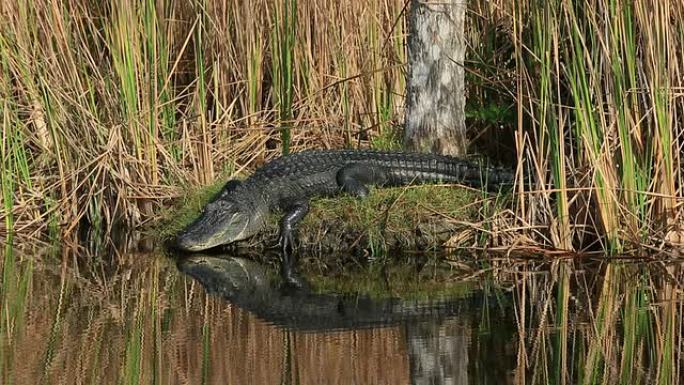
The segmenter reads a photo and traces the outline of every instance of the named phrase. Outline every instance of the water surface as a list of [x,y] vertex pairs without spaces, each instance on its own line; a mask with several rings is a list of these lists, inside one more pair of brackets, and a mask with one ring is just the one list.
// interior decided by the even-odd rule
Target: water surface
[[[4,384],[467,384],[552,383],[678,383],[682,365],[680,266],[676,263],[518,262],[502,259],[455,261],[445,263],[450,279],[467,282],[468,290],[434,297],[424,292],[409,298],[380,298],[359,294],[280,291],[271,273],[255,261],[221,256],[196,257],[195,261],[178,261],[160,253],[132,248],[62,248],[16,245],[3,252],[0,339],[0,381]],[[192,271],[192,266],[204,264],[220,270],[223,261],[244,267],[245,273],[212,276]],[[424,280],[435,267],[428,263],[415,275]]]

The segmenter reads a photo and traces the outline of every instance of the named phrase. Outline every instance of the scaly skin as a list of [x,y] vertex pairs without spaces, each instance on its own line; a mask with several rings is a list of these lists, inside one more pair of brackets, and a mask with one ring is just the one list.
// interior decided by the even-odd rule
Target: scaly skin
[[243,182],[229,181],[215,198],[206,206],[202,215],[177,236],[176,245],[184,251],[199,251],[245,239],[257,233],[264,227],[266,219],[270,213],[281,211],[285,213],[280,222],[280,244],[283,250],[283,272],[286,280],[297,286],[301,284],[294,272],[295,263],[289,251],[293,243],[293,231],[309,210],[309,200],[315,196],[334,196],[344,192],[360,197],[368,196],[368,186],[386,187],[439,182],[460,184],[495,191],[501,187],[513,183],[514,175],[510,170],[482,166],[477,163],[452,157],[432,154],[375,151],[369,150],[316,150],[302,152],[280,157],[263,166]]

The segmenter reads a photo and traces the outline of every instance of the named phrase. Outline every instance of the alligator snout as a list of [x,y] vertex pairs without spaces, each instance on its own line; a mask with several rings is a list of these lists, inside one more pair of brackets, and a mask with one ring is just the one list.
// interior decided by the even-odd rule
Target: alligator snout
[[177,235],[173,242],[173,246],[181,251],[192,252],[200,251],[204,249],[201,244],[197,243],[196,240],[192,239],[187,233],[182,233]]

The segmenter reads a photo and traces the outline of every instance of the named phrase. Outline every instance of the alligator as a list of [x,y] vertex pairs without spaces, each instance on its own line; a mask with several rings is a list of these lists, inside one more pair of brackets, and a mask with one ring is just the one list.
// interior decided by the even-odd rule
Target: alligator
[[189,225],[176,237],[175,244],[181,251],[196,252],[248,238],[263,229],[270,213],[280,211],[284,212],[280,225],[279,243],[282,250],[282,272],[286,280],[297,287],[301,282],[295,272],[296,261],[290,251],[294,243],[294,230],[309,210],[309,200],[315,196],[334,196],[344,192],[357,197],[366,197],[369,193],[369,186],[386,187],[438,182],[460,184],[492,191],[514,184],[514,172],[504,168],[484,166],[476,162],[443,155],[418,153],[365,150],[309,150],[280,157],[258,169],[244,181],[230,180],[205,207],[200,217]]

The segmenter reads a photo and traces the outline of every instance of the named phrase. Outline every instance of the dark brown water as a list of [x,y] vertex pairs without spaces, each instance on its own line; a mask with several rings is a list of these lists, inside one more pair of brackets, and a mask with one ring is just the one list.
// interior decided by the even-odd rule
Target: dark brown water
[[[680,270],[678,264],[586,264],[583,269],[563,267],[563,263],[541,264],[489,261],[476,269],[468,262],[450,262],[452,278],[471,283],[468,292],[433,298],[423,293],[406,300],[369,299],[363,296],[282,292],[270,284],[252,287],[261,297],[242,292],[245,276],[227,275],[235,285],[202,274],[159,253],[112,249],[104,246],[91,250],[16,245],[3,251],[0,340],[0,383],[5,384],[459,384],[554,383],[678,383],[682,366],[682,338]],[[268,279],[269,274],[246,276]]]

